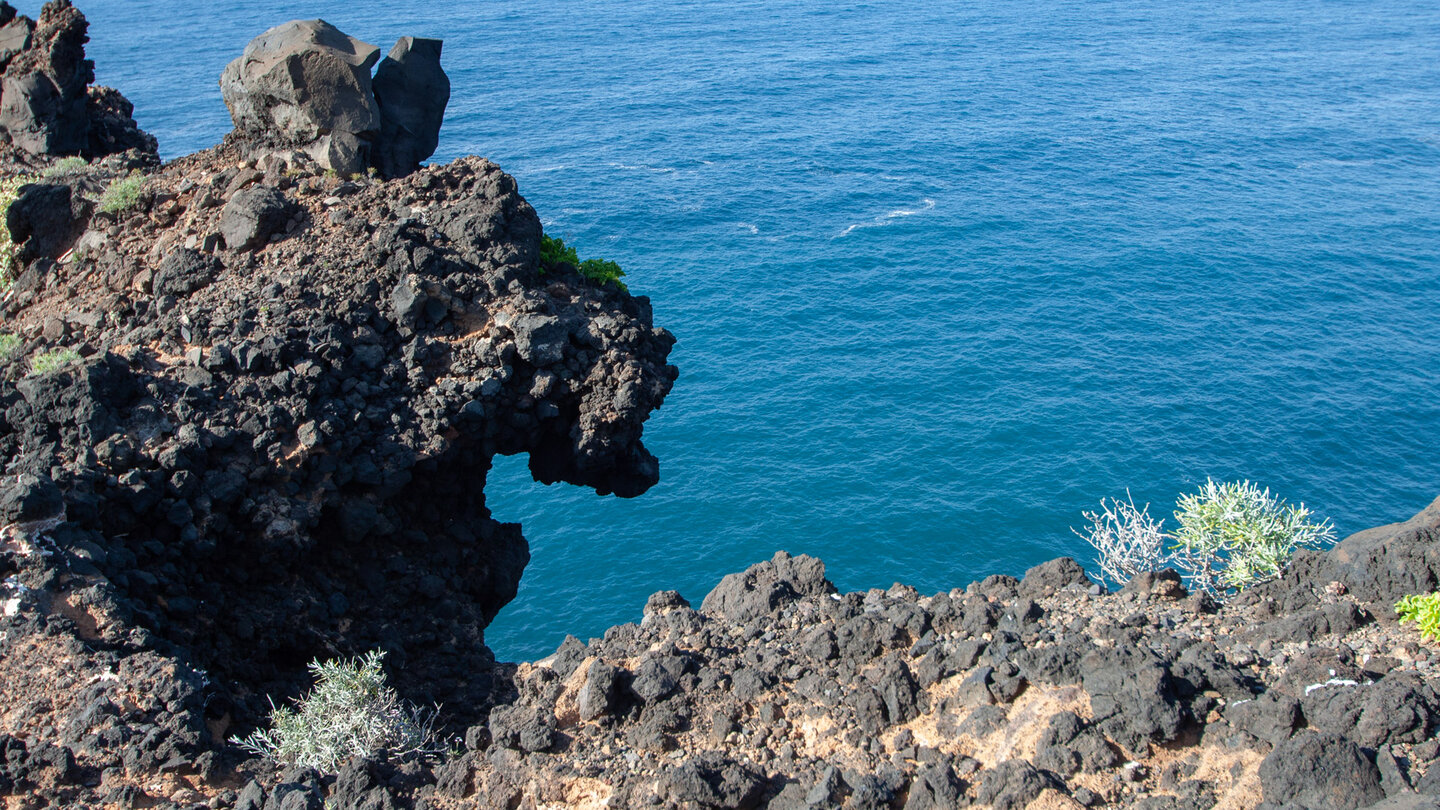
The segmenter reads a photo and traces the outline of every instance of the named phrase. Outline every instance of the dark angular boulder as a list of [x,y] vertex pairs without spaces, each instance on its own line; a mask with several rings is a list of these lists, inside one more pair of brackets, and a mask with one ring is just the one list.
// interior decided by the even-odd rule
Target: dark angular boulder
[[91,86],[87,94],[87,117],[89,121],[88,146],[87,153],[93,156],[109,155],[135,150],[146,156],[157,156],[159,146],[154,136],[140,129],[134,118],[134,105],[116,89],[102,86]]
[[1083,688],[1089,693],[1096,723],[1102,731],[1132,753],[1144,753],[1150,743],[1172,741],[1179,732],[1182,715],[1175,684],[1168,665],[1152,653],[1136,648],[1122,646],[1091,652],[1080,664]]
[[947,810],[959,806],[962,786],[949,764],[941,762],[925,765],[919,770],[911,784],[903,810]]
[[49,478],[28,474],[22,474],[13,478],[7,478],[0,492],[0,526],[16,523],[29,523],[54,518],[65,513],[65,503],[62,492]]
[[1028,569],[1018,588],[1019,595],[1031,599],[1039,599],[1052,595],[1068,585],[1083,585],[1088,587],[1092,583],[1079,563],[1069,557],[1061,557]]
[[708,613],[719,614],[736,623],[744,624],[778,609],[787,603],[806,596],[822,596],[835,592],[835,588],[825,577],[824,561],[805,555],[794,557],[783,551],[778,551],[771,560],[750,566],[745,572],[727,575],[703,600],[701,610]]
[[584,682],[577,696],[578,711],[582,720],[588,721],[597,719],[614,711],[618,689],[619,670],[615,667],[598,660],[592,663],[586,673]]
[[153,279],[153,292],[157,295],[187,295],[210,283],[221,270],[220,262],[213,256],[188,248],[180,248],[169,254],[162,262]]
[[412,173],[435,151],[445,111],[450,95],[450,81],[440,65],[443,40],[402,37],[378,67],[373,80],[373,90],[380,113],[380,133],[377,146],[372,153],[374,165],[384,177],[397,177]]
[[521,705],[496,707],[490,714],[489,727],[494,744],[530,753],[548,750],[554,742],[556,723],[554,715],[544,710]]
[[1021,759],[1005,761],[981,776],[977,798],[977,803],[990,805],[995,810],[1021,810],[1048,788],[1063,788],[1062,784],[1049,773],[1038,770],[1028,761]]
[[298,210],[297,206],[276,189],[266,186],[253,186],[236,193],[222,210],[219,225],[220,234],[228,248],[234,250],[252,250],[263,246],[269,242],[271,236],[284,230],[289,221]]
[[1372,805],[1384,798],[1377,767],[1354,742],[1335,734],[1327,733],[1304,732],[1274,748],[1260,766],[1260,780],[1265,801],[1277,805],[1293,806],[1307,810],[1354,810]]
[[10,232],[12,242],[21,246],[16,258],[23,264],[39,258],[57,259],[72,247],[88,221],[91,204],[82,198],[76,197],[68,185],[38,183],[22,187],[21,191],[8,210],[5,224]]
[[1267,587],[1265,593],[1282,592],[1285,606],[1291,609],[1312,600],[1314,583],[1342,582],[1351,596],[1371,605],[1373,612],[1389,611],[1397,600],[1408,594],[1429,593],[1440,587],[1440,497],[1408,521],[1369,529],[1353,534],[1326,552],[1299,551],[1282,580]]
[[1299,702],[1287,695],[1274,691],[1270,691],[1253,699],[1230,704],[1225,711],[1225,716],[1232,726],[1274,745],[1280,744],[1293,734],[1301,719]]
[[[45,5],[26,46],[9,60],[0,89],[0,125],[15,146],[32,154],[72,154],[82,152],[88,146],[87,88],[94,78],[94,64],[83,57],[88,25],[82,14],[67,0],[55,0]],[[24,40],[19,31],[12,29],[8,38],[10,46]]]
[[748,810],[757,806],[766,784],[763,777],[742,764],[714,754],[702,753],[690,759],[678,767],[663,774],[659,783],[659,794],[674,806],[703,808],[717,810]]

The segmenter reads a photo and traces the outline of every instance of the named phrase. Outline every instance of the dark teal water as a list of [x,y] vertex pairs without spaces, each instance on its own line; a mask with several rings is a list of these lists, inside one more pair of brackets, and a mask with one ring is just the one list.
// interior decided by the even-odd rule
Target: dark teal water
[[100,80],[121,87],[169,157],[214,144],[230,126],[215,83],[221,68],[260,30],[294,16],[319,16],[386,49],[399,34],[442,36],[455,95],[437,159],[481,153],[513,173],[551,232],[625,266],[632,291],[653,296],[657,321],[676,333],[681,380],[645,432],[662,465],[662,484],[633,502],[529,482],[523,459],[501,459],[486,493],[498,518],[523,522],[535,556],[517,600],[492,627],[489,640],[503,658],[540,657],[570,632],[585,636],[637,617],[648,593],[674,587],[697,602],[721,576],[782,549],[820,555],[842,589],[910,583],[930,592],[1088,548],[1069,531],[1100,498],[1131,492],[1161,514],[1205,477],[1253,479],[1332,518],[1341,534],[1410,516],[1440,493],[1440,7],[1432,2],[1164,2],[1160,0],[982,3],[657,2],[221,2],[86,2]]

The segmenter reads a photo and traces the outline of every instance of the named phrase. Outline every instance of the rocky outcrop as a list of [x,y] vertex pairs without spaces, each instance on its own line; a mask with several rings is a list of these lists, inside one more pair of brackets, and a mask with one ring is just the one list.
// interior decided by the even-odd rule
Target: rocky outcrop
[[440,66],[441,41],[402,37],[371,79],[379,56],[379,48],[349,36],[323,20],[296,20],[269,29],[247,45],[242,55],[227,65],[220,79],[221,93],[230,111],[238,139],[262,149],[272,146],[302,148],[324,168],[345,175],[362,173],[373,166],[385,177],[399,177],[419,169],[420,162],[434,153],[450,90],[448,78]]
[[1290,609],[1297,609],[1315,600],[1315,588],[1337,581],[1361,602],[1375,609],[1388,608],[1406,594],[1427,593],[1440,589],[1440,498],[1407,521],[1369,529],[1349,536],[1327,552],[1301,551],[1280,582],[1266,587],[1265,594],[1279,597]]
[[54,0],[45,4],[38,22],[19,15],[6,3],[0,3],[0,109],[0,133],[15,148],[31,155],[82,155],[91,158],[134,150],[153,162],[157,160],[155,139],[139,129],[132,118],[133,108],[115,89],[90,86],[94,79],[94,65],[84,54],[88,25],[83,15],[67,0]]

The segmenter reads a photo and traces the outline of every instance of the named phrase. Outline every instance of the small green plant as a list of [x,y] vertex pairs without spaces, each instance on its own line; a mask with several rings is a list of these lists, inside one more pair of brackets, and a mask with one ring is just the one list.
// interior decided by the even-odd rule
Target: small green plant
[[79,353],[73,348],[64,347],[43,352],[34,356],[31,361],[32,370],[33,374],[46,374],[71,364],[81,359]]
[[553,238],[542,234],[540,254],[540,266],[542,274],[561,265],[573,266],[584,277],[601,285],[612,283],[621,290],[628,292],[628,287],[619,279],[625,275],[619,264],[612,261],[596,258],[580,261],[576,249],[566,245],[562,238]]
[[1423,638],[1440,643],[1440,592],[1423,595],[1408,595],[1399,600],[1395,606],[1400,622],[1413,622]]
[[1227,588],[1241,589],[1277,577],[1297,548],[1317,548],[1335,537],[1329,520],[1318,523],[1311,522],[1311,513],[1303,504],[1292,506],[1249,481],[1218,484],[1209,479],[1197,493],[1182,495],[1177,502],[1176,518],[1180,527],[1172,536],[1176,561],[1189,572],[1192,587],[1215,593]]
[[447,748],[435,729],[438,712],[434,709],[421,709],[402,701],[388,685],[381,664],[385,653],[375,650],[355,660],[314,661],[309,666],[317,681],[311,693],[297,701],[294,708],[272,706],[270,730],[258,730],[246,738],[232,738],[232,742],[256,754],[284,763],[333,772],[350,757],[366,756],[383,749],[396,756],[415,754],[427,756],[443,754]]
[[125,177],[118,178],[111,182],[98,201],[98,207],[101,212],[115,214],[131,209],[138,204],[145,177],[137,169]]
[[21,341],[18,335],[4,333],[0,333],[0,363],[8,361],[20,347]]
[[89,169],[89,163],[83,158],[77,156],[63,157],[42,171],[41,175],[46,178],[61,177],[76,174]]
[[9,229],[5,225],[9,208],[18,198],[21,187],[32,182],[33,178],[26,176],[16,176],[0,179],[0,290],[7,289],[14,275],[13,263],[16,246],[11,240]]

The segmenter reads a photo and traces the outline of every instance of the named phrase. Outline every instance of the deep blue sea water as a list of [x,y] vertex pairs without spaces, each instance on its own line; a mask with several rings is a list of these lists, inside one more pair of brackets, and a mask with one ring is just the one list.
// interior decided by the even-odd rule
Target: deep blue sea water
[[437,160],[474,152],[511,171],[551,233],[625,266],[632,291],[653,296],[657,322],[675,332],[679,383],[646,429],[646,443],[662,459],[662,483],[632,501],[530,482],[523,459],[500,459],[486,493],[497,518],[523,523],[534,554],[519,596],[488,632],[501,658],[538,658],[571,632],[584,637],[637,617],[649,592],[674,587],[696,603],[722,576],[783,549],[820,555],[844,590],[908,582],[928,593],[1089,549],[1069,531],[1100,498],[1131,493],[1161,515],[1205,477],[1254,479],[1334,520],[1340,534],[1409,517],[1440,493],[1440,5],[1429,0],[1217,2],[1125,0],[838,4],[789,0],[531,0],[525,2],[84,0],[100,82],[121,88],[168,158],[214,144],[231,127],[215,81],[224,64],[265,28],[294,17],[321,17],[387,50],[399,34],[442,36],[454,93]]

